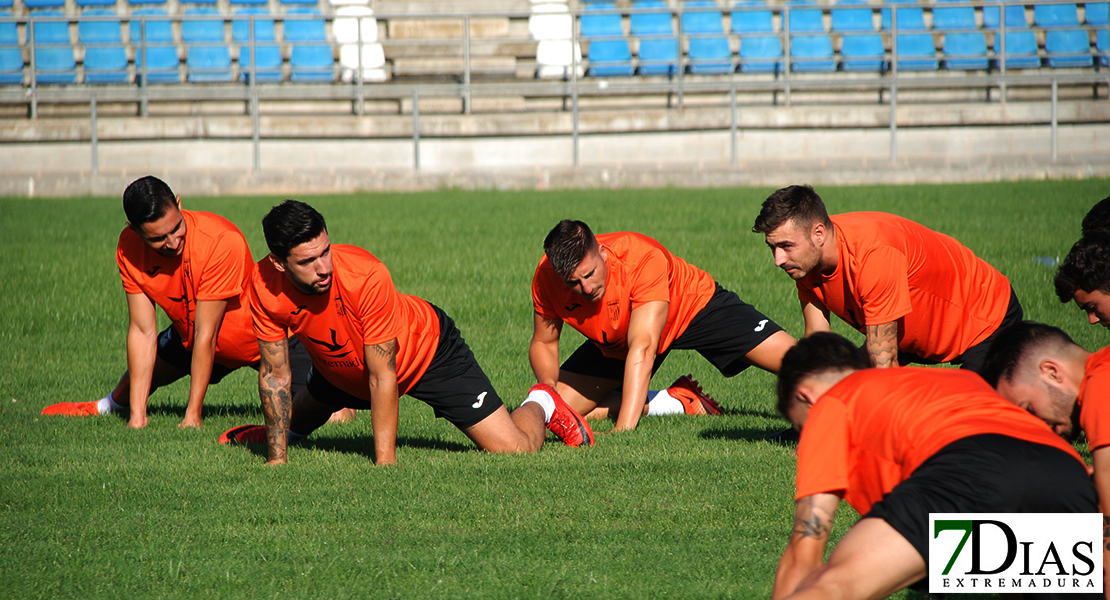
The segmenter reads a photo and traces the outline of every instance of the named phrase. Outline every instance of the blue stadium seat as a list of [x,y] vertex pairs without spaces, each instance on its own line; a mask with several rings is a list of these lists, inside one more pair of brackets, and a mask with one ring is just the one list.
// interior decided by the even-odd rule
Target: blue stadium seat
[[7,9],[9,10],[13,8],[14,4],[14,0],[0,0],[0,9]]
[[[136,46],[136,81],[141,83],[142,71],[145,63],[147,83],[180,83],[179,60],[171,23],[162,8],[145,8],[133,11],[130,23],[130,42]],[[145,42],[145,51],[140,47]],[[145,40],[140,36],[145,35]],[[145,27],[140,26],[145,23]]]
[[928,33],[915,33],[911,34],[898,34],[897,43],[898,69],[904,71],[918,71],[937,70],[939,65],[936,56],[936,48],[932,35]]
[[[114,10],[102,9],[91,9],[83,12],[78,25],[78,42],[85,46],[84,65],[84,83],[89,84],[129,84],[128,61],[122,41],[121,20]],[[89,17],[101,17],[105,19],[90,20]]]
[[934,31],[972,30],[977,29],[974,6],[962,3],[966,0],[940,0],[939,4],[932,10],[933,20],[932,27]]
[[690,0],[684,4],[684,9],[693,9],[693,12],[682,12],[682,31],[689,36],[689,48],[687,53],[690,73],[728,73],[733,71],[732,53],[727,39],[724,35],[722,14],[720,10],[705,10],[719,7],[713,0]]
[[[1032,69],[1041,67],[1041,60],[1038,55],[1038,45],[1033,31],[1029,29],[1026,19],[1024,5],[1007,5],[1005,12],[1005,65],[1007,69]],[[997,30],[1002,26],[1000,6],[985,6],[982,10],[984,29]],[[1002,37],[996,34],[994,37],[993,48],[996,64],[1001,65],[1003,52]]]
[[[642,75],[661,75],[674,76],[677,67],[678,47],[672,23],[672,15],[669,11],[634,13],[630,15],[630,34],[639,37],[638,64],[637,72]],[[666,3],[661,0],[640,0],[633,5],[633,9],[667,8]]]
[[[1026,20],[1024,6],[1019,4],[1015,5],[1011,4],[1006,6],[1006,29],[1028,29],[1028,24]],[[982,10],[983,26],[986,29],[997,29],[1001,26],[1000,17],[1000,7],[996,6],[984,6]]]
[[42,10],[31,13],[31,18],[35,47],[34,55],[35,61],[35,80],[37,84],[59,85],[76,84],[76,63],[70,38],[68,21],[64,19],[49,21],[41,21],[37,18],[46,18],[65,17],[61,11],[49,10]]
[[1106,29],[1101,29],[1097,31],[1096,48],[1098,55],[1097,60],[1100,65],[1105,66],[1110,66],[1110,30]]
[[[0,22],[0,85],[21,85],[23,81],[23,62],[22,53],[19,46],[17,26],[16,21]],[[9,18],[13,16],[10,11],[0,11],[0,19]]]
[[885,48],[881,36],[875,32],[872,10],[864,0],[841,0],[831,10],[831,25],[834,32],[843,33],[841,45],[841,69],[845,71],[882,71],[885,64]]
[[804,7],[815,3],[803,0],[796,0],[789,3],[784,13],[787,17],[791,34],[791,58],[819,59],[817,60],[792,60],[792,69],[799,72],[834,71],[836,67],[833,52],[831,37],[825,33],[822,17],[822,10],[815,7]]
[[1085,6],[1085,22],[1089,25],[1110,25],[1110,3],[1106,2],[1099,2],[1095,3],[1087,3]]
[[764,1],[748,1],[735,4],[736,8],[746,10],[733,10],[731,18],[731,31],[741,37],[740,52],[740,71],[744,73],[779,73],[783,67],[783,51],[782,40],[775,31],[772,12]]
[[[895,0],[886,4],[896,6],[897,28],[899,32],[923,31],[927,29],[924,22],[923,9],[915,0]],[[881,28],[888,31],[892,29],[891,8],[883,8],[881,12]]]
[[[265,18],[255,18],[254,23],[254,39],[257,62],[255,66],[255,82],[279,82],[283,80],[282,64],[283,60],[280,50],[276,43],[275,22],[266,8],[244,8],[235,13],[240,16],[258,15]],[[240,45],[239,60],[241,82],[249,82],[251,66],[250,23],[248,19],[241,18],[233,20],[232,27],[233,41]]]
[[[590,2],[584,5],[584,12],[580,18],[580,27],[581,39],[589,42],[588,58],[589,67],[585,73],[589,76],[629,76],[633,74],[629,44],[624,35],[621,16],[616,10],[616,5],[610,2]],[[610,38],[590,40],[596,37]]]
[[[1047,28],[1045,36],[1046,65],[1054,68],[1089,67],[1093,65],[1088,34],[1085,29],[1080,29],[1076,5],[1070,3],[1066,4],[1039,4],[1034,6],[1034,25]],[[1074,29],[1062,29],[1068,27]]]
[[231,81],[231,63],[229,50],[225,37],[223,20],[211,18],[220,16],[219,10],[211,8],[191,8],[186,11],[182,24],[182,41],[187,45],[187,56],[186,63],[189,82],[222,82]]
[[233,6],[250,5],[264,5],[268,4],[268,0],[230,0],[230,4]]
[[29,9],[34,10],[48,8],[64,8],[65,4],[65,0],[24,0],[24,5]]
[[146,6],[163,5],[167,4],[167,0],[127,0],[127,3],[133,6]]
[[945,33],[943,45],[943,65],[949,70],[987,70],[990,65],[987,55],[987,48],[985,34],[977,30],[974,8],[969,4],[964,4],[965,0],[940,0],[940,4],[933,8],[933,30]]
[[82,8],[95,7],[115,7],[117,1],[113,0],[76,0],[77,6]]
[[290,65],[291,69],[290,80],[296,82],[333,82],[335,78],[334,65],[334,55],[332,47],[327,41],[324,21],[320,16],[320,12],[314,8],[293,8],[285,14],[292,17],[318,17],[314,18],[287,19],[283,20],[284,30],[284,40],[293,44],[290,56]]

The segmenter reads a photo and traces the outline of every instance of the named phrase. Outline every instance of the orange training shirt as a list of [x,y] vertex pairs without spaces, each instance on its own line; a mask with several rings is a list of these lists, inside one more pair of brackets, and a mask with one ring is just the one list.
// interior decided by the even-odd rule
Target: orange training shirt
[[858,212],[831,216],[837,240],[839,260],[835,271],[827,276],[815,272],[796,283],[801,303],[819,303],[862,333],[867,325],[881,325],[904,317],[904,330],[899,330],[899,350],[939,362],[952,361],[993,333],[1002,322],[1009,304],[1011,289],[1007,278],[954,239],[899,216],[876,212]]
[[369,401],[369,372],[365,367],[365,347],[397,339],[396,373],[399,394],[407,393],[423,375],[431,362],[438,345],[440,329],[438,316],[428,302],[417,297],[399,293],[394,286],[386,266],[370,253],[356,246],[332,244],[331,251],[333,264],[332,285],[328,292],[320,295],[306,295],[296,289],[285,274],[277,270],[268,257],[260,261],[251,283],[250,307],[254,320],[254,331],[260,341],[274,342],[282,340],[291,332],[296,335],[310,354],[315,368],[321,371],[330,383],[360,399]]
[[1110,444],[1110,346],[1090,355],[1086,361],[1084,377],[1080,387],[1078,399],[1080,406],[1080,424],[1087,437],[1089,449],[1093,451]]
[[562,320],[597,344],[606,357],[625,359],[628,351],[627,338],[631,311],[648,302],[669,301],[667,319],[659,341],[658,354],[666,351],[674,340],[681,335],[694,317],[709,301],[716,289],[712,276],[668,252],[658,241],[631,231],[597,235],[596,240],[607,249],[609,270],[603,298],[596,302],[590,302],[569,288],[551,266],[546,255],[540,261],[533,280],[532,291],[535,312],[550,320]]
[[818,399],[811,408],[799,441],[796,499],[820,493],[844,492],[844,499],[862,515],[926,460],[952,442],[978,434],[999,434],[1064,450],[1082,463],[1076,451],[1041,420],[1003,399],[977,374],[963,370],[909,367],[896,369],[867,369],[850,374]]
[[165,312],[180,335],[185,349],[193,349],[196,302],[201,301],[228,300],[227,307],[218,335],[215,361],[230,368],[256,363],[259,359],[258,345],[252,330],[250,314],[245,296],[249,278],[255,267],[250,250],[240,230],[227,219],[212,213],[181,210],[187,229],[182,254],[176,257],[165,257],[150,249],[137,232],[128,227],[121,232],[117,248],[116,259],[124,290],[130,294],[144,294]]

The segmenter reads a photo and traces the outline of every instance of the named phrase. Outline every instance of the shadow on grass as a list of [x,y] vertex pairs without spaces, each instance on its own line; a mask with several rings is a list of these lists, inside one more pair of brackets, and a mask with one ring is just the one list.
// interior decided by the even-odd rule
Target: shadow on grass
[[704,430],[698,434],[702,439],[713,440],[746,441],[758,442],[767,440],[768,436],[778,433],[783,431],[784,427],[780,426],[771,426],[773,427],[751,428],[730,428],[732,429],[718,428]]
[[[205,407],[202,414],[202,418],[225,417],[240,417],[247,418],[252,417],[261,424],[263,417],[258,406],[217,406],[215,407]],[[157,405],[148,407],[148,416],[175,416],[179,418],[184,418],[186,406]],[[126,421],[128,415],[124,410],[113,414],[122,415]]]
[[[322,436],[313,436],[304,441],[290,445],[296,448],[312,449],[358,455],[363,456],[372,461],[374,460],[374,441],[372,436],[353,438],[346,438]],[[399,436],[396,443],[397,447],[437,450],[453,452],[468,452],[478,450],[475,446],[436,439],[405,436]],[[267,455],[265,444],[246,444],[251,453],[265,459]]]

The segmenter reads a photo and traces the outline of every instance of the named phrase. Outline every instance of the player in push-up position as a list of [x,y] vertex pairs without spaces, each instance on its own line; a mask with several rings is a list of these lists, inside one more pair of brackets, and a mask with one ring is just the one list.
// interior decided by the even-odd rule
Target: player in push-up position
[[[1003,399],[979,376],[966,370],[913,368],[873,369],[865,352],[840,335],[820,331],[802,340],[784,356],[778,384],[779,409],[801,432],[798,455],[794,525],[777,570],[772,598],[882,598],[922,580],[928,572],[930,513],[1096,513],[1096,496],[1083,461],[1073,448],[1032,415]],[[835,512],[843,498],[863,516],[844,536],[823,564]]]
[[830,217],[821,198],[810,186],[792,186],[775,191],[763,204],[752,231],[764,234],[777,265],[795,280],[805,322],[805,334],[831,330],[829,313],[834,314],[865,335],[865,345],[874,367],[890,367],[913,362],[926,364],[953,363],[977,372],[997,332],[1022,320],[1021,306],[1007,278],[954,239],[899,216],[876,212],[846,213]]
[[[156,389],[190,375],[189,397],[181,427],[199,427],[202,423],[202,408],[208,385],[219,381],[229,373],[242,366],[258,366],[259,356],[246,299],[246,285],[255,266],[248,246],[240,230],[228,220],[212,213],[182,210],[180,200],[164,181],[149,175],[130,183],[123,195],[123,206],[128,222],[119,237],[116,260],[126,296],[129,319],[127,339],[127,370],[112,391],[99,401],[57,403],[42,410],[43,415],[93,416],[130,409],[129,427],[142,428],[148,424],[148,398]],[[309,365],[307,355],[298,349],[294,362],[297,384],[302,385]],[[156,307],[161,307],[172,323],[159,334],[157,330]]]
[[[545,254],[533,278],[534,330],[528,354],[538,382],[554,387],[573,409],[592,418],[616,415],[615,431],[634,429],[643,414],[702,413],[720,414],[720,410],[688,376],[648,400],[650,379],[672,349],[695,349],[728,378],[753,365],[776,372],[782,356],[796,340],[768,318],[716,283],[712,276],[668,252],[658,241],[632,231],[596,235],[581,221],[563,220],[553,228],[544,241]],[[565,363],[559,365],[559,339],[565,322],[588,338]]]
[[[448,419],[484,450],[498,452],[534,452],[542,446],[548,427],[569,446],[593,445],[593,435],[586,421],[562,401],[553,388],[535,385],[526,400],[510,415],[449,316],[422,298],[398,293],[384,264],[363,248],[331,244],[323,215],[305,203],[289,200],[273,208],[261,222],[270,254],[260,262],[251,283],[250,303],[261,360],[259,388],[266,424],[241,426],[224,433],[220,443],[267,443],[269,464],[286,463],[287,442],[302,440],[343,407],[371,411],[376,464],[394,464],[400,395],[408,394],[432,406],[437,417]],[[286,337],[292,332],[308,350],[313,364],[305,389],[295,395],[290,392]]]

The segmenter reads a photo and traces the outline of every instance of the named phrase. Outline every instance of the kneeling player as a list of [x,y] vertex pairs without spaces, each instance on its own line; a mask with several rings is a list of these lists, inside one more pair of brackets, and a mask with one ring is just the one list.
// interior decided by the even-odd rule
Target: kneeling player
[[[221,437],[220,442],[267,442],[269,464],[286,462],[287,440],[300,441],[343,407],[371,410],[377,464],[395,463],[399,395],[408,394],[432,406],[437,417],[448,419],[483,449],[498,452],[534,452],[542,446],[547,426],[569,445],[593,445],[593,434],[584,419],[562,401],[552,387],[536,385],[522,405],[510,415],[450,318],[441,310],[420,298],[398,293],[385,266],[369,252],[353,246],[331,245],[323,216],[305,203],[289,200],[273,208],[263,220],[264,234],[271,254],[260,262],[251,283],[250,306],[261,356],[259,389],[267,425],[233,428]],[[290,395],[286,337],[292,331],[311,354],[313,365],[306,388],[294,398]]]
[[[816,333],[799,342],[784,358],[778,384],[779,410],[802,432],[798,452],[796,505],[793,531],[777,569],[773,598],[880,598],[924,579],[927,571],[930,513],[1096,513],[1096,497],[1083,462],[1074,449],[1036,418],[1000,397],[977,375],[968,371],[917,368],[870,369],[869,357],[847,339],[832,333]],[[863,516],[837,544],[827,563],[822,564],[834,516],[842,498]]]

